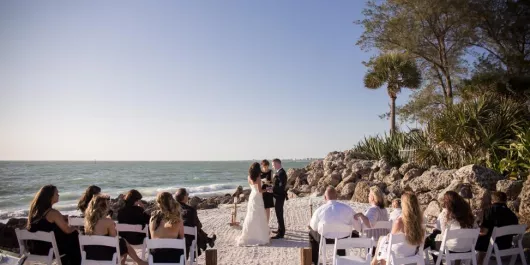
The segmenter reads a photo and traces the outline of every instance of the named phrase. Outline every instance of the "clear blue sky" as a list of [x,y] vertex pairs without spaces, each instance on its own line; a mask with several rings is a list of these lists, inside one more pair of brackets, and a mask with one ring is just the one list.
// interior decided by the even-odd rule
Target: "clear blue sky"
[[[335,1],[306,0],[245,1],[42,1],[0,0],[0,160],[229,160],[278,157],[324,157],[329,151],[349,149],[365,135],[380,133],[388,129],[388,121],[379,119],[378,115],[388,110],[388,97],[384,88],[374,92],[363,87],[362,78],[366,70],[361,62],[371,56],[354,45],[363,29],[352,22],[360,19],[364,1],[339,0]],[[405,93],[397,100],[404,101],[409,93]]]

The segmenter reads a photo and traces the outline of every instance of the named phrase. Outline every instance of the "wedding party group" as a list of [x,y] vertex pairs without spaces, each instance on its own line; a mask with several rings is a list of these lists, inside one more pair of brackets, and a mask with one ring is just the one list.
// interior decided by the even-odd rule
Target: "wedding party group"
[[[287,199],[287,175],[283,167],[280,159],[274,159],[272,162],[275,173],[273,176],[269,160],[264,160],[259,163],[255,162],[249,167],[248,180],[251,190],[247,206],[247,211],[242,228],[242,232],[237,241],[237,246],[257,246],[268,245],[271,239],[282,239],[285,235],[284,209],[284,204]],[[271,208],[274,208],[278,223],[278,227],[277,231],[273,231],[276,235],[271,237],[269,224]]]

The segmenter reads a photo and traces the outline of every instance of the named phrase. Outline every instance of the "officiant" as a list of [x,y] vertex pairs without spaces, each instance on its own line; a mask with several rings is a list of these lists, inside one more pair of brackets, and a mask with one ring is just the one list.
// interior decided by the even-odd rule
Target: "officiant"
[[[261,171],[262,169],[261,177],[263,185],[263,190],[265,190],[269,188],[272,188],[272,171],[270,168],[270,164],[268,160],[265,159],[261,161]],[[275,207],[274,206],[274,199],[273,194],[268,192],[264,192],[263,194],[263,198],[265,210],[266,211],[267,223],[269,223],[270,217],[270,209]]]

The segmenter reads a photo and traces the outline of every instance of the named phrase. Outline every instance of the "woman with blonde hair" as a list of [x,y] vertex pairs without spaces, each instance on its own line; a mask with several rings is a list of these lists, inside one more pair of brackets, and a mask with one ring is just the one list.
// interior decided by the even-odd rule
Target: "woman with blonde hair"
[[[395,255],[405,257],[416,255],[420,250],[420,246],[424,241],[424,237],[425,231],[422,225],[423,221],[423,215],[416,195],[410,193],[406,193],[401,196],[402,214],[394,223],[392,229],[391,234],[405,234],[405,242],[399,244],[393,245],[391,250]],[[380,264],[384,265],[388,262],[387,258],[390,250],[389,245],[389,234],[379,242],[378,247],[377,254],[372,261],[372,265]]]
[[[117,237],[117,232],[114,221],[108,216],[110,198],[103,195],[96,195],[90,201],[85,211],[85,234],[88,235]],[[115,248],[106,246],[85,246],[84,249],[89,260],[111,260],[116,251]],[[137,264],[147,265],[147,263],[139,258],[134,250],[124,239],[120,238],[119,241],[119,246],[121,258],[121,263],[124,265],[128,254]]]
[[388,221],[389,219],[388,213],[385,208],[384,201],[384,196],[381,190],[376,186],[371,186],[369,194],[369,202],[372,206],[364,213],[357,213],[354,217],[355,220],[362,219],[363,227],[368,228],[373,227],[377,222],[382,221]]
[[[184,229],[183,220],[181,214],[181,205],[175,200],[171,194],[167,192],[162,193],[158,194],[156,201],[158,209],[152,213],[152,216],[150,220],[149,227],[151,238],[156,239],[161,239],[165,238],[174,239],[184,239]],[[177,249],[156,249],[151,251],[153,258],[153,262],[158,263],[176,263],[180,262],[180,257],[185,253],[181,250]]]

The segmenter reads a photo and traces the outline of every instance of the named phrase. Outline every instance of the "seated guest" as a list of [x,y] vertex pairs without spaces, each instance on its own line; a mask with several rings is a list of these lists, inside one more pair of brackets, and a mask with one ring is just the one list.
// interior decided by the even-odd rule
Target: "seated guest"
[[364,228],[370,228],[374,226],[377,222],[382,221],[389,221],[388,213],[384,205],[384,198],[383,194],[380,189],[376,186],[371,186],[369,194],[369,202],[371,206],[366,212],[365,214],[361,213],[358,213],[354,216],[355,220],[361,219]]
[[[142,196],[139,191],[133,189],[126,194],[124,198],[125,203],[124,207],[119,210],[117,215],[118,223],[122,224],[141,225],[143,229],[148,223],[149,225],[150,215],[145,212],[144,206],[141,200]],[[119,232],[120,236],[124,238],[129,244],[136,245],[142,244],[146,235],[144,234],[132,232]]]
[[87,208],[89,203],[93,197],[93,196],[97,195],[101,193],[101,188],[97,186],[93,185],[88,187],[79,200],[77,208],[81,213],[82,216],[84,216],[84,213]]
[[[46,185],[37,192],[31,203],[28,216],[27,227],[28,231],[33,232],[41,231],[46,232],[54,232],[60,255],[65,255],[61,257],[61,263],[67,265],[76,265],[80,264],[81,258],[79,247],[78,232],[74,228],[69,226],[63,215],[58,211],[51,207],[59,201],[59,193],[57,188],[52,185]],[[41,241],[29,241],[28,246],[30,253],[38,255],[48,255],[49,251],[52,247],[50,243]]]
[[[163,192],[158,195],[156,201],[158,209],[152,213],[152,216],[149,224],[150,234],[152,239],[161,239],[165,238],[174,239],[184,239],[184,227],[181,214],[181,207],[177,201],[173,198],[171,194],[167,192]],[[153,262],[158,263],[179,263],[181,256],[185,253],[181,250],[177,249],[155,249],[151,251],[153,258]]]
[[[500,227],[518,224],[518,217],[506,206],[507,197],[505,193],[501,192],[494,192],[492,195],[492,205],[484,211],[484,215],[482,219],[480,235],[477,241],[476,250],[479,251],[478,260],[478,264],[482,264],[487,250],[489,246],[491,237],[494,227]],[[513,236],[507,235],[496,239],[495,241],[500,250],[510,248],[512,245],[512,240]]]
[[392,200],[392,205],[393,211],[390,213],[389,220],[393,222],[397,220],[397,218],[401,216],[402,212],[401,205],[401,200],[399,199],[396,199]]
[[[434,237],[434,241],[426,246],[438,251],[441,246],[441,241],[443,238],[443,234],[446,229],[452,230],[455,229],[468,229],[476,227],[475,220],[469,205],[462,196],[453,191],[447,191],[444,195],[442,205],[442,210],[437,219],[437,227],[433,232],[425,241],[430,242]],[[449,251],[456,252],[467,252],[471,250],[470,247],[473,243],[468,239],[452,239],[447,241],[445,246]],[[437,261],[437,256],[433,254],[433,259]]]
[[[354,227],[360,226],[353,218],[355,212],[350,206],[337,201],[337,191],[332,187],[328,187],[325,193],[325,204],[321,206],[314,212],[310,222],[310,228],[309,237],[312,250],[312,261],[315,265],[319,263],[319,248],[321,235],[319,229],[321,225],[329,226],[342,225],[350,226],[352,231]],[[351,236],[349,231],[344,233],[330,235],[330,238],[345,238]],[[336,254],[343,256],[346,254],[344,250],[338,250]],[[334,244],[334,239],[326,239],[326,244]],[[355,230],[351,235],[353,237],[358,237],[358,234]]]
[[[391,234],[405,234],[405,242],[398,244],[392,246],[392,252],[398,256],[407,257],[412,256],[418,253],[419,247],[424,240],[425,231],[422,225],[423,217],[416,194],[408,193],[403,194],[401,199],[403,208],[402,210],[402,214],[394,223],[392,229]],[[385,236],[379,243],[376,251],[376,255],[372,261],[372,265],[380,264],[384,265],[388,262],[387,258],[390,250],[389,245],[389,236]]]
[[[85,211],[85,234],[88,235],[117,237],[117,232],[114,221],[108,217],[109,205],[109,198],[102,195],[95,195],[89,203],[87,208]],[[86,253],[86,258],[90,260],[111,260],[116,250],[114,247],[90,245],[92,246],[84,246],[84,250]],[[137,264],[147,265],[147,263],[139,258],[133,248],[121,237],[119,240],[119,249],[122,263],[123,265],[125,261],[128,254]]]
[[[212,248],[215,246],[216,235],[210,238],[202,229],[202,224],[199,219],[196,209],[188,205],[189,197],[186,189],[182,188],[177,190],[176,196],[176,200],[180,204],[182,211],[183,226],[193,227],[197,227],[197,237],[198,255],[201,255],[201,250],[207,250],[207,244]],[[195,238],[190,235],[185,235],[186,243],[188,252],[192,242]]]

